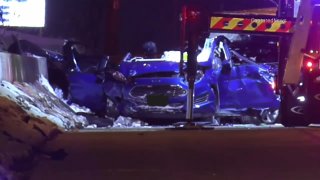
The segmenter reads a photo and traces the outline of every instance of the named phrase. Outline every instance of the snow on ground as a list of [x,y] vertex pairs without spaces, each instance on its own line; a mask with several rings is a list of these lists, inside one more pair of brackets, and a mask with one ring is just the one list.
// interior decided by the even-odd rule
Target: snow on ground
[[66,104],[69,104],[69,105],[69,106],[73,111],[77,113],[81,112],[86,113],[93,114],[93,113],[89,108],[82,106],[77,105],[79,104],[72,103],[70,104],[68,102],[68,100],[64,99],[63,96],[63,91],[61,89],[57,88],[56,88],[53,90],[51,86],[47,81],[44,81],[40,83],[42,84],[49,89],[51,90],[49,91],[56,95],[56,97],[57,97],[61,100]]
[[61,128],[66,129],[80,128],[84,127],[88,125],[86,118],[82,116],[76,115],[75,111],[62,101],[55,95],[53,90],[45,78],[41,77],[38,81],[32,84],[30,83],[22,83],[16,82],[12,83],[5,81],[1,81],[0,92],[0,96],[5,97],[11,100],[16,103],[24,110],[30,115],[35,117],[47,119],[55,124]]
[[[55,138],[61,131],[57,125],[49,120],[32,117],[18,104],[7,97],[0,97],[0,179],[27,179],[28,174],[32,169],[35,164],[36,156],[39,152],[43,151],[42,149],[46,143],[48,141]],[[1,95],[3,92],[3,84],[1,84]]]
[[[47,149],[46,144],[49,141],[53,139],[59,134],[65,130],[82,128],[87,126],[88,122],[84,116],[79,116],[66,104],[57,97],[45,78],[41,77],[36,83],[26,83],[2,81],[0,83],[0,179],[28,179],[28,174],[32,171],[32,167],[37,163],[34,163],[38,160],[37,156],[51,156],[56,150]],[[56,151],[60,152],[64,151]]]
[[148,125],[148,124],[141,121],[137,119],[134,119],[130,117],[127,117],[119,116],[114,122],[113,126],[111,127],[116,128],[132,128],[147,127],[151,127],[149,126]]

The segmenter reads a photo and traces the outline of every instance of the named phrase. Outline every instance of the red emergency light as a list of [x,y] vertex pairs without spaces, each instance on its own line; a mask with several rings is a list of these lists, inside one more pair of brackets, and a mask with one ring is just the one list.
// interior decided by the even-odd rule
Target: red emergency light
[[309,58],[307,59],[305,59],[304,68],[305,66],[306,70],[310,71],[309,72],[313,71],[316,67],[316,64],[314,60]]
[[312,68],[313,66],[313,62],[312,61],[308,61],[306,64],[307,68]]

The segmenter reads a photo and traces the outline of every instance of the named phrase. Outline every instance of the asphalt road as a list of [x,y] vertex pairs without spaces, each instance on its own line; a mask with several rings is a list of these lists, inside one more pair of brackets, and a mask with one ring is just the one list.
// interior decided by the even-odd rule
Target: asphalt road
[[172,130],[154,129],[122,131],[97,131],[93,130],[89,131],[65,133],[49,145],[56,148],[63,148],[69,155],[63,160],[54,161],[43,157],[33,173],[32,180],[82,179],[86,180],[101,179],[131,179],[147,180],[166,179],[237,179],[269,179],[289,180],[293,179],[304,180],[320,179],[320,128],[311,127],[309,128],[271,128],[261,129],[251,128],[229,129],[191,130]]

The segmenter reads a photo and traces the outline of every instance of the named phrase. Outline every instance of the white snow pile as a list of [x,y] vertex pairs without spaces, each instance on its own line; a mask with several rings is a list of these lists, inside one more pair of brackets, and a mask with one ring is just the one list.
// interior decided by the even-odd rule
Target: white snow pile
[[147,124],[137,119],[134,119],[130,117],[119,116],[119,117],[114,121],[113,128],[132,128],[143,127],[147,127]]
[[[88,108],[83,106],[79,106],[78,104],[71,103],[73,104],[69,105],[69,106],[73,111],[77,113],[80,112],[91,114],[95,114]],[[65,102],[66,104],[66,100],[62,100]]]
[[40,77],[38,81],[32,84],[30,83],[24,83],[16,82],[12,83],[5,81],[1,81],[0,92],[0,96],[8,98],[16,103],[25,111],[31,116],[39,118],[43,118],[47,119],[57,125],[58,127],[66,129],[82,128],[88,125],[88,123],[85,117],[77,115],[71,108],[57,97],[54,93],[54,91],[47,81],[44,77]]
[[27,179],[28,174],[35,164],[38,159],[36,156],[49,152],[45,146],[47,142],[56,138],[64,129],[58,127],[56,123],[54,123],[46,118],[38,118],[29,113],[31,109],[35,112],[36,107],[29,106],[30,110],[26,110],[28,102],[22,101],[23,99],[28,98],[26,94],[21,92],[13,85],[7,82],[2,82],[0,88],[0,92],[2,96],[0,96],[0,179]]
[[[77,113],[80,112],[91,114],[95,114],[88,108],[83,106],[79,106],[78,104],[72,103],[73,104],[69,104],[69,106],[73,111]],[[61,89],[57,88],[54,89],[54,94],[61,100],[66,104],[68,104],[67,100],[63,98],[63,91]],[[45,87],[49,88],[53,89],[52,88],[48,82],[46,81],[41,82]],[[44,80],[46,80],[45,78]]]

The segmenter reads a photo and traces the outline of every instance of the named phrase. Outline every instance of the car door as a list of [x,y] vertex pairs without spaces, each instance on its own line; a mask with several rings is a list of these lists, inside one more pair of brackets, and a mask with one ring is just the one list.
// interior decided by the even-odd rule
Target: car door
[[278,102],[271,85],[261,74],[262,69],[259,64],[243,62],[235,62],[235,59],[232,59],[232,53],[227,43],[223,43],[220,47],[220,54],[218,54],[223,63],[221,72],[218,79],[219,92],[220,102],[220,109],[238,109],[238,110],[250,108],[256,108],[258,109],[270,107],[276,107]]

